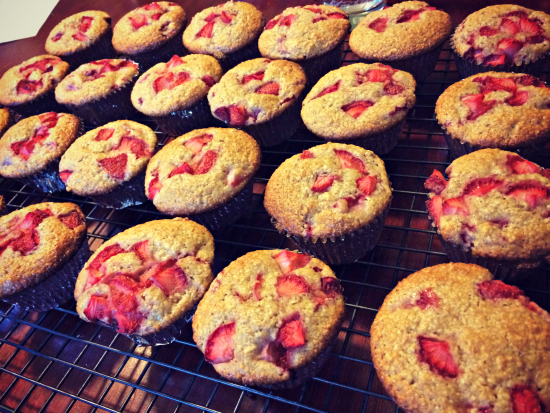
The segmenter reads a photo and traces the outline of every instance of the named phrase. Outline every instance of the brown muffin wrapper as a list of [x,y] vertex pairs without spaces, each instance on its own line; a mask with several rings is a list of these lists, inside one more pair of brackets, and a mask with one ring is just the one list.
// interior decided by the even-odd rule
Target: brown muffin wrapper
[[234,197],[231,201],[213,210],[198,214],[189,215],[190,219],[206,227],[209,231],[214,232],[218,231],[226,227],[241,217],[249,208],[252,200],[253,190],[253,179],[243,188],[241,192]]
[[458,246],[444,240],[442,236],[438,234],[439,238],[444,249],[451,262],[457,262],[477,264],[489,270],[493,275],[495,279],[499,279],[508,282],[518,281],[525,278],[529,275],[529,271],[537,268],[542,265],[542,260],[536,261],[521,260],[509,261],[494,259],[496,258],[482,257],[473,255],[470,249],[464,250],[462,246]]
[[300,250],[304,251],[326,263],[336,265],[352,263],[358,260],[375,247],[381,235],[386,216],[390,206],[388,206],[384,211],[369,224],[350,232],[337,237],[329,238],[324,242],[320,239],[315,242],[309,238],[294,235],[287,233],[287,235],[298,245]]
[[112,45],[112,38],[113,34],[111,26],[109,29],[94,43],[87,48],[64,56],[60,56],[60,58],[69,64],[71,71],[73,71],[83,64],[98,60],[107,59],[116,59],[117,53]]
[[32,287],[27,288],[20,292],[0,299],[11,304],[16,304],[23,308],[34,311],[46,311],[57,307],[73,298],[75,285],[78,274],[90,257],[90,253],[87,241],[85,237],[82,244],[73,256],[54,273],[45,280]]
[[251,43],[241,49],[235,51],[226,55],[226,57],[218,60],[222,68],[224,73],[239,64],[245,61],[253,59],[262,57],[258,47],[258,36]]
[[31,101],[21,104],[8,107],[24,118],[52,111],[57,112],[64,112],[66,111],[65,107],[56,102],[55,95],[55,87],[49,91],[37,97]]
[[303,93],[305,96],[319,80],[323,76],[329,72],[338,69],[341,64],[341,60],[344,44],[344,39],[342,42],[333,49],[322,55],[310,59],[294,61],[301,65],[306,75],[307,84]]
[[152,117],[152,118],[162,131],[172,136],[179,136],[196,129],[200,129],[216,125],[220,122],[212,115],[207,97],[205,97],[190,107],[180,110],[172,112],[166,116]]
[[89,196],[93,201],[107,208],[122,209],[134,205],[140,205],[147,201],[147,198],[144,191],[145,179],[145,170],[144,170],[133,178],[116,187],[111,191],[107,193],[98,195],[93,195]]

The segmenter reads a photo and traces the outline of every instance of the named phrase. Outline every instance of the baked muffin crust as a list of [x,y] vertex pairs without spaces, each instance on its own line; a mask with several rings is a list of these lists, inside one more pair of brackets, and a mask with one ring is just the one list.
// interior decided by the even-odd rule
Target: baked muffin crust
[[7,130],[10,125],[11,121],[11,115],[8,109],[6,108],[0,108],[0,139]]

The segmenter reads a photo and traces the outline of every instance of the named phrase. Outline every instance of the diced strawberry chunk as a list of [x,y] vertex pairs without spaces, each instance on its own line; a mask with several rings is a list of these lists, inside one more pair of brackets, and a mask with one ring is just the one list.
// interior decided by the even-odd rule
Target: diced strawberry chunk
[[478,290],[483,299],[497,300],[498,299],[516,299],[523,296],[523,291],[518,288],[514,286],[508,285],[500,280],[488,280],[477,284]]
[[362,177],[357,179],[356,184],[359,190],[364,196],[368,196],[373,193],[375,189],[377,184],[377,180],[375,177],[371,176],[365,176],[367,177]]
[[484,59],[484,63],[487,65],[494,66],[502,65],[506,63],[506,56],[503,54],[491,54]]
[[215,84],[215,80],[210,76],[208,75],[204,75],[201,80],[210,88],[211,87]]
[[511,39],[506,38],[499,41],[498,45],[498,49],[502,51],[506,55],[511,62],[515,55],[523,46],[523,42],[517,40]]
[[258,87],[255,91],[255,93],[261,94],[265,94],[278,95],[280,87],[279,83],[275,82],[270,82]]
[[304,150],[300,156],[300,159],[308,159],[313,158],[315,157],[313,153],[312,152],[308,150]]
[[336,12],[331,13],[327,14],[327,18],[330,19],[345,19],[348,17],[344,15],[344,14]]
[[153,20],[159,20],[160,18],[164,13],[157,13],[151,16],[152,21]]
[[121,274],[116,276],[109,281],[109,285],[111,296],[111,302],[117,311],[123,313],[128,313],[135,312],[139,305],[135,295],[141,288],[141,284],[129,276]]
[[48,128],[52,128],[56,126],[59,119],[59,115],[55,112],[50,112],[39,115],[39,120],[41,121],[42,125]]
[[379,33],[384,32],[386,28],[388,18],[378,18],[376,19],[370,23],[368,27],[373,30],[374,30]]
[[301,323],[299,314],[295,313],[284,321],[277,333],[277,339],[282,345],[286,349],[299,347],[305,344],[305,338],[302,324]]
[[286,274],[300,268],[304,267],[308,264],[311,259],[310,255],[297,253],[288,250],[284,250],[279,253],[273,257],[279,266],[283,274]]
[[18,94],[31,94],[37,91],[38,89],[43,87],[43,84],[42,79],[35,81],[24,79],[25,80],[21,80],[17,83],[16,90]]
[[459,373],[458,367],[455,363],[451,353],[449,344],[445,341],[430,337],[422,336],[418,336],[419,352],[419,360],[428,364],[431,371],[445,378],[454,378],[458,377]]
[[272,19],[266,24],[265,29],[265,30],[269,30],[275,27],[279,21],[279,19]]
[[426,203],[429,214],[432,218],[433,219],[437,226],[439,226],[441,215],[442,215],[443,199],[441,196],[434,196],[434,197],[427,201]]
[[419,298],[417,299],[415,304],[422,309],[433,308],[439,308],[440,299],[437,295],[432,288],[428,288],[419,293]]
[[228,24],[233,20],[234,16],[231,14],[225,11],[222,11],[220,17],[222,22]]
[[162,11],[162,9],[158,3],[157,2],[153,2],[147,5],[143,6],[144,9],[149,11],[152,10],[157,10]]
[[512,413],[541,413],[545,412],[545,410],[540,399],[535,391],[528,387],[524,385],[515,385],[512,389],[510,394],[512,409]]
[[267,344],[262,350],[261,355],[262,359],[271,362],[275,364],[279,367],[288,370],[289,364],[287,357],[288,352],[279,341],[275,340]]
[[145,241],[140,242],[133,245],[129,250],[135,253],[136,253],[142,262],[146,261],[148,259],[149,255],[148,244],[149,240],[145,240]]
[[512,196],[520,200],[527,202],[531,208],[537,207],[543,200],[548,198],[548,189],[541,185],[539,181],[534,180],[532,181],[525,181],[522,183],[517,184],[510,188],[506,194],[507,195]]
[[213,28],[215,21],[210,21],[201,29],[199,31],[196,35],[196,38],[212,38],[212,34]]
[[218,16],[218,14],[211,12],[204,20],[209,23],[210,22],[214,21]]
[[17,238],[11,240],[10,245],[14,252],[18,252],[22,255],[26,255],[34,249],[39,244],[40,240],[39,233],[35,230],[25,232]]
[[527,18],[521,18],[519,22],[519,27],[521,31],[527,33],[531,35],[534,35],[541,34],[542,30],[542,28],[538,22]]
[[235,346],[233,337],[235,333],[235,323],[234,321],[220,326],[208,337],[205,350],[205,359],[212,364],[224,363],[232,360],[234,356],[234,348]]
[[391,75],[386,71],[384,70],[375,69],[371,69],[367,71],[366,76],[368,81],[371,82],[382,82],[391,81],[392,79]]
[[541,34],[537,35],[531,36],[526,39],[526,43],[529,44],[538,44],[544,42],[546,38],[545,37],[544,35]]
[[340,294],[341,294],[341,288],[339,283],[337,279],[332,277],[323,277],[321,280],[321,286],[322,292],[326,295],[331,298],[333,298]]
[[111,311],[109,307],[108,300],[106,297],[91,295],[87,308],[83,312],[86,317],[89,321],[93,321],[100,320],[109,323],[111,319]]
[[443,204],[443,215],[456,215],[467,216],[469,210],[467,205],[463,197],[458,197],[456,198],[447,199]]
[[518,155],[508,154],[506,160],[506,165],[511,169],[513,173],[518,174],[538,173],[542,169],[535,164],[525,159]]
[[184,146],[190,150],[194,153],[198,153],[202,150],[203,146],[212,141],[213,137],[213,135],[209,134],[204,134],[193,138],[189,140],[184,143]]
[[504,90],[513,93],[516,91],[517,87],[514,79],[510,78],[497,78],[490,76],[486,76],[484,77],[477,77],[473,79],[474,82],[482,84],[482,93],[484,94],[489,93],[493,91]]
[[136,332],[139,328],[143,320],[143,315],[138,312],[133,312],[126,314],[117,311],[113,313],[115,320],[116,318],[117,324],[118,332],[122,334],[131,334]]
[[114,128],[103,128],[99,130],[97,135],[95,138],[96,141],[104,141],[109,139],[114,133]]
[[239,106],[231,105],[232,106],[218,108],[214,113],[217,117],[233,126],[237,126],[244,125],[248,117],[246,110],[243,106]]
[[166,68],[169,69],[171,69],[178,66],[185,63],[184,62],[179,56],[175,55],[166,63]]
[[311,186],[311,191],[316,192],[326,192],[329,187],[333,184],[335,177],[334,175],[318,175],[312,187]]
[[211,150],[208,150],[202,158],[193,173],[194,175],[198,175],[207,173],[215,164],[218,156],[217,153]]
[[525,74],[515,78],[516,83],[525,86],[527,86],[544,87],[544,83],[540,81],[540,80],[533,76]]
[[242,80],[242,83],[245,84],[253,80],[263,80],[263,79],[265,72],[263,71],[259,71],[261,72],[256,72],[256,73],[244,76]]
[[526,91],[516,91],[514,95],[505,100],[506,103],[511,106],[520,106],[526,103],[529,97],[529,93]]
[[149,194],[148,196],[150,200],[153,200],[157,193],[162,189],[162,185],[159,180],[159,176],[155,176],[150,182],[148,190]]
[[191,76],[188,72],[182,71],[175,75],[171,72],[165,75],[159,77],[153,82],[153,86],[155,93],[159,93],[163,90],[168,89],[166,90],[171,90],[180,85],[190,80]]
[[327,20],[327,17],[320,15],[316,15],[312,21],[312,23],[316,23],[318,22]]
[[122,137],[122,138],[118,146],[113,149],[123,151],[129,151],[135,155],[137,159],[144,157],[151,157],[152,153],[147,144],[144,140],[137,138],[133,136],[126,135]]
[[340,162],[341,168],[346,168],[355,169],[362,174],[366,174],[367,172],[363,161],[353,155],[349,151],[336,149],[334,151]]
[[167,261],[154,276],[147,279],[145,286],[148,287],[153,284],[160,288],[165,296],[169,297],[174,293],[178,291],[182,291],[188,286],[188,280],[186,275],[182,269],[177,265],[175,260],[172,259]]
[[119,254],[127,252],[118,244],[114,244],[109,246],[105,248],[99,253],[96,256],[93,260],[88,266],[88,269],[95,270],[99,270],[103,263],[112,257]]
[[42,210],[37,209],[26,214],[26,215],[20,227],[23,230],[33,230],[37,228],[43,221],[45,219],[51,216],[53,216],[52,212],[48,209]]
[[465,187],[464,191],[464,195],[477,196],[482,196],[499,187],[503,184],[503,181],[498,179],[492,178],[478,178],[468,183]]
[[54,36],[50,39],[54,42],[56,42],[60,40],[64,33],[60,32],[61,33],[58,33]]
[[404,89],[405,88],[400,85],[396,83],[391,82],[389,83],[384,85],[384,90],[387,94],[392,95],[396,95],[403,92]]
[[418,10],[405,10],[401,16],[396,22],[397,23],[401,23],[418,20],[419,19],[419,15],[424,11],[424,9],[420,9]]
[[503,18],[500,25],[499,29],[504,33],[510,36],[513,36],[520,31],[520,27],[519,26],[516,22],[511,19],[507,18]]
[[425,181],[424,186],[427,190],[431,191],[438,195],[445,189],[448,183],[441,172],[437,170],[434,170],[431,176]]
[[304,9],[306,9],[313,12],[314,13],[322,13],[322,11],[318,6],[314,5],[307,5],[309,6],[304,6]]
[[340,81],[341,83],[340,79],[337,83],[326,88],[320,93],[315,97],[315,99],[319,98],[327,94],[332,93],[338,90],[340,85]]
[[[170,178],[174,176],[186,173],[190,174],[194,174],[192,169],[186,161],[182,165],[172,170],[169,175],[168,178]],[[152,185],[153,181],[151,181]],[[157,178],[154,179],[158,179],[158,176]]]
[[75,40],[81,41],[85,41],[89,38],[86,35],[80,32],[78,32],[72,36]]
[[488,26],[484,26],[479,29],[479,33],[481,36],[485,36],[487,37],[492,36],[498,33],[498,30],[494,28],[492,28]]
[[359,101],[353,102],[349,104],[343,105],[341,108],[344,112],[356,119],[366,110],[374,105],[374,102],[373,102],[369,100],[367,101]]
[[60,177],[63,182],[66,183],[68,179],[73,172],[74,171],[70,171],[67,170],[59,172]]
[[253,292],[255,299],[259,301],[262,299],[261,294],[261,290],[263,279],[263,277],[261,273],[258,273],[256,277],[256,281],[254,285]]
[[146,15],[141,13],[137,13],[134,17],[129,17],[129,19],[134,30],[137,30],[142,27],[148,25],[148,20]]
[[62,215],[58,216],[59,220],[66,226],[72,230],[79,226],[83,223],[80,215],[77,211],[73,211],[66,215]]
[[277,281],[276,288],[277,292],[280,297],[291,296],[303,293],[306,293],[310,291],[310,287],[306,280],[301,276],[296,275],[291,273],[292,274],[288,274],[280,276]]
[[468,106],[471,112],[467,117],[467,120],[475,120],[490,110],[497,102],[493,100],[484,102],[484,94],[478,94],[474,95],[467,95],[460,100],[467,106]]
[[102,168],[106,170],[109,175],[118,180],[124,179],[125,175],[126,167],[128,159],[128,156],[125,152],[114,157],[104,158],[98,161]]
[[42,72],[51,72],[54,65],[60,62],[60,58],[45,58],[28,65],[20,68],[18,71],[28,77],[33,71],[38,70]]
[[285,16],[279,21],[279,26],[285,26],[289,27],[296,19],[296,17],[292,14]]

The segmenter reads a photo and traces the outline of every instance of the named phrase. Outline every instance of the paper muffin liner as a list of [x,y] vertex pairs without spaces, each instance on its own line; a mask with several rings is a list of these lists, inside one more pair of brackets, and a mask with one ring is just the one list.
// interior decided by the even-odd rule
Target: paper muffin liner
[[218,59],[224,74],[225,73],[232,68],[241,63],[245,61],[254,59],[262,57],[258,47],[258,42],[259,34],[253,41],[244,47],[231,53],[227,54],[225,58],[221,59]]
[[175,111],[165,116],[153,117],[152,118],[161,130],[171,136],[180,136],[193,130],[205,128],[218,124],[218,120],[214,118],[211,112],[207,97],[206,96],[193,105],[184,109]]
[[122,209],[134,205],[140,205],[147,201],[144,189],[145,183],[145,165],[144,170],[128,181],[116,187],[111,191],[103,194],[95,195],[88,195],[91,199],[104,207],[118,209]]
[[5,297],[0,299],[11,304],[16,304],[23,308],[34,311],[46,311],[57,307],[73,298],[76,280],[77,276],[84,265],[90,257],[90,253],[86,237],[85,236],[82,244],[73,256],[53,274],[43,281],[32,287],[27,288],[18,293]]
[[310,59],[295,61],[297,63],[303,68],[306,75],[306,80],[307,80],[305,89],[303,93],[305,96],[320,79],[323,76],[329,72],[339,68],[341,64],[341,60],[344,44],[344,38],[335,48],[322,55]]
[[315,242],[310,238],[290,234],[287,230],[283,231],[298,245],[300,250],[304,251],[326,263],[336,265],[353,263],[362,257],[376,246],[381,234],[387,213],[389,210],[390,206],[389,203],[386,209],[370,223],[355,230],[341,235],[337,237],[331,237],[325,240],[319,239]]
[[211,232],[216,232],[226,227],[241,217],[249,208],[252,200],[253,190],[253,179],[231,200],[225,204],[212,210],[198,214],[189,215],[188,218],[206,227]]
[[458,262],[476,264],[488,269],[493,275],[495,279],[499,279],[508,282],[518,281],[525,278],[529,275],[529,271],[537,268],[542,265],[542,259],[538,261],[518,260],[509,261],[486,257],[477,256],[473,255],[470,249],[464,250],[462,246],[456,245],[444,240],[440,233],[438,235],[444,249],[451,262]]
[[73,71],[81,65],[87,63],[98,60],[107,59],[116,59],[117,53],[112,45],[112,40],[113,32],[111,26],[104,34],[88,47],[82,50],[62,56],[58,56],[69,64],[71,71]]
[[64,112],[66,108],[58,103],[55,98],[55,88],[52,89],[36,97],[32,100],[18,105],[9,106],[9,108],[24,118],[52,111],[57,112]]

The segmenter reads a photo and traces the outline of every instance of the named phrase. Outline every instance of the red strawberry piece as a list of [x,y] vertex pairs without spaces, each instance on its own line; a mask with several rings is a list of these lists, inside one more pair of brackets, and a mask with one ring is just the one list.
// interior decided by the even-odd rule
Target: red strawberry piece
[[443,215],[459,215],[464,216],[468,215],[468,208],[466,203],[463,197],[454,198],[448,199],[443,203]]
[[475,179],[467,184],[464,190],[464,195],[477,196],[482,196],[499,187],[503,184],[502,180],[491,178],[479,178]]
[[142,27],[148,25],[147,17],[145,14],[139,13],[133,17],[129,17],[129,19],[134,30],[137,30]]
[[70,171],[67,170],[59,172],[60,177],[63,182],[66,183],[69,177],[73,172],[74,171]]
[[64,33],[60,32],[61,33],[58,33],[54,36],[50,39],[54,42],[56,42],[60,40]]
[[215,84],[215,80],[210,76],[208,75],[204,75],[201,80],[210,88],[211,87]]
[[536,35],[541,34],[542,30],[542,29],[539,23],[533,20],[526,18],[521,18],[519,24],[520,30],[531,35]]
[[526,103],[529,97],[529,93],[526,91],[516,91],[516,93],[512,96],[505,100],[506,103],[511,106],[520,106]]
[[98,162],[107,172],[110,176],[116,179],[120,180],[124,179],[125,173],[128,157],[126,153],[122,153],[114,157],[108,158],[104,158],[98,161]]
[[273,363],[277,365],[277,366],[286,370],[289,368],[289,363],[287,357],[287,351],[279,341],[275,340],[267,344],[262,350],[261,355],[262,359]]
[[510,394],[512,409],[512,413],[543,413],[545,410],[541,401],[536,392],[530,388],[524,385],[515,385],[512,389]]
[[214,21],[219,15],[213,12],[211,12],[204,20],[209,23],[210,22]]
[[304,9],[306,9],[313,12],[314,13],[322,13],[322,11],[318,6],[314,5],[307,5],[309,6],[304,6]]
[[46,58],[35,62],[29,65],[19,68],[20,73],[23,73],[26,77],[35,70],[39,70],[43,72],[50,72],[53,70],[53,66],[59,62],[59,59],[50,58]]
[[55,127],[59,119],[58,113],[54,112],[50,112],[43,114],[39,115],[39,120],[41,121],[42,125],[48,127],[46,128],[51,128]]
[[431,371],[446,378],[455,378],[459,375],[458,367],[455,363],[451,353],[449,344],[445,341],[434,338],[422,336],[418,336],[419,352],[419,360],[428,364]]
[[533,76],[525,74],[515,78],[516,83],[525,86],[527,86],[544,87],[544,83],[540,81],[540,80]]
[[499,29],[504,33],[510,36],[513,36],[520,31],[520,26],[514,21],[508,18],[503,18],[500,25]]
[[528,17],[527,13],[521,10],[517,10],[515,11],[509,12],[504,16],[507,17],[513,17],[526,18]]
[[320,15],[318,15],[313,19],[312,23],[318,23],[316,22],[327,20],[327,17]]
[[330,19],[345,19],[348,17],[344,15],[344,14],[336,12],[331,13],[327,14],[327,18]]
[[527,202],[532,209],[539,205],[542,201],[548,197],[548,189],[540,184],[540,182],[534,180],[532,181],[525,181],[522,183],[517,184],[512,187],[507,191],[506,195],[512,196],[523,201]]
[[220,326],[208,337],[205,350],[205,359],[212,364],[224,363],[232,360],[234,356],[234,346],[235,346],[233,337],[235,333],[235,321]]
[[62,215],[58,216],[59,220],[65,225],[72,230],[79,226],[83,223],[81,217],[76,211],[73,211],[66,215]]
[[353,209],[357,206],[361,204],[365,198],[366,197],[362,194],[360,194],[354,197],[347,197],[343,199],[347,202],[347,205],[348,209],[352,210]]
[[154,276],[147,279],[145,286],[148,287],[154,284],[161,289],[164,295],[168,297],[177,291],[182,291],[188,286],[188,280],[183,270],[176,264],[176,260],[172,259],[167,261],[160,266],[158,271]]
[[305,339],[304,334],[303,327],[300,320],[300,315],[296,313],[284,320],[282,324],[277,333],[277,340],[281,343],[283,347],[287,349],[292,348],[299,347],[305,344]]
[[97,254],[93,261],[88,265],[88,269],[99,270],[102,264],[112,257],[122,253],[127,252],[118,244],[114,244],[104,248],[101,252]]
[[353,155],[348,151],[344,150],[335,149],[334,151],[340,162],[342,168],[346,168],[355,169],[362,174],[366,174],[367,172],[364,163],[358,158]]
[[162,189],[162,185],[159,180],[159,176],[156,176],[150,181],[148,190],[149,194],[148,196],[150,200],[153,200],[157,193]]
[[541,43],[545,41],[545,37],[542,35],[541,34],[537,35],[531,36],[526,39],[526,43],[529,44],[537,44]]
[[379,33],[384,32],[386,28],[388,18],[378,18],[376,19],[370,23],[368,27],[373,30],[374,30]]
[[303,293],[306,293],[310,291],[310,287],[303,277],[291,273],[279,277],[277,281],[276,288],[277,292],[280,297],[291,296]]
[[106,297],[92,295],[89,300],[88,305],[83,313],[89,321],[94,321],[99,320],[103,321],[110,322],[111,315],[111,311],[109,307],[108,300]]
[[279,19],[272,19],[266,24],[265,29],[265,30],[269,30],[275,27],[279,21]]
[[423,9],[419,9],[421,10],[405,10],[401,16],[396,22],[397,23],[402,23],[417,20],[419,19],[419,15],[425,10]]
[[484,94],[478,94],[474,95],[468,95],[460,99],[467,106],[468,106],[471,112],[467,117],[467,120],[475,120],[490,110],[496,103],[494,100],[484,102]]
[[275,82],[270,82],[258,87],[255,91],[255,93],[261,94],[265,94],[278,95],[280,87],[279,83]]
[[304,150],[300,156],[300,159],[308,159],[313,158],[315,157],[313,153],[312,152],[308,150]]
[[343,105],[341,108],[344,112],[356,119],[366,110],[374,105],[374,102],[373,102],[369,100],[367,101],[359,101],[353,102],[349,104]]
[[309,255],[305,254],[301,254],[286,250],[284,250],[279,253],[273,257],[279,266],[284,275],[297,269],[304,267],[308,264],[311,259]]
[[391,95],[395,95],[400,93],[403,92],[404,88],[401,85],[394,83],[391,82],[385,85],[384,86],[384,90],[387,94]]
[[53,215],[49,209],[43,210],[38,209],[31,212],[27,213],[20,227],[21,229],[26,230],[33,230],[39,226],[43,221],[45,219]]
[[440,218],[442,214],[443,202],[443,198],[440,196],[434,196],[434,197],[427,201],[427,208],[430,215],[436,224],[439,226],[440,220]]
[[135,155],[138,159],[142,157],[148,157],[152,155],[147,144],[144,140],[137,138],[133,136],[126,135],[122,137],[122,138],[118,146],[113,149],[123,151],[129,151]]
[[184,146],[190,150],[194,153],[198,153],[202,150],[203,146],[212,141],[213,137],[213,135],[209,134],[204,134],[193,138],[189,140],[184,143]]
[[171,69],[185,63],[179,56],[175,55],[166,63],[166,68],[169,69]]
[[341,288],[336,278],[330,277],[323,277],[321,280],[321,286],[322,292],[328,296],[328,297],[333,298],[340,294],[341,292]]
[[519,174],[538,173],[541,169],[540,167],[533,163],[525,159],[518,155],[514,155],[508,154],[506,160],[506,164],[515,174]]
[[81,22],[79,27],[79,31],[83,32],[83,33],[87,32],[90,28],[94,17],[84,16],[81,18]]
[[158,13],[151,16],[152,21],[153,20],[159,20],[160,18],[164,13]]
[[97,135],[95,138],[96,141],[104,141],[109,139],[114,133],[114,128],[103,128],[99,130]]
[[128,314],[124,314],[120,312],[114,312],[114,318],[116,319],[118,332],[122,334],[132,334],[138,330],[143,320],[143,316],[138,312],[133,312]]
[[[186,161],[182,165],[177,168],[174,168],[170,173],[168,177],[169,178],[173,177],[174,176],[186,173],[193,174],[193,170],[192,169]],[[152,179],[150,186],[150,197],[151,197],[151,184],[153,184],[153,180]],[[155,179],[159,179],[157,178],[159,177],[155,178]],[[159,184],[154,183],[157,185]],[[154,199],[152,198],[150,198],[150,199]]]
[[338,90],[340,85],[340,81],[341,83],[340,79],[337,83],[326,88],[314,98],[319,98],[329,93],[332,93]]
[[279,21],[279,26],[285,26],[289,27],[296,19],[296,17],[292,14],[285,16]]
[[162,11],[162,9],[158,3],[156,2],[154,2],[147,5],[143,6],[144,9],[149,11],[150,10],[157,10]]
[[109,281],[109,285],[111,294],[111,301],[114,307],[120,312],[127,313],[136,311],[138,307],[138,303],[134,294],[139,291],[141,287],[137,281],[126,275],[118,275]]
[[259,71],[261,72],[256,72],[256,73],[244,76],[242,80],[242,83],[245,84],[253,80],[263,80],[263,79],[265,72],[263,71]]
[[311,186],[311,191],[316,192],[326,192],[329,187],[333,184],[335,177],[334,175],[318,175],[312,187]]
[[441,172],[437,170],[434,170],[431,176],[425,181],[424,186],[427,190],[431,191],[438,195],[445,189],[448,183]]
[[16,90],[18,94],[31,94],[37,91],[38,89],[43,87],[43,83],[41,79],[37,81],[28,80],[24,79],[26,80],[21,80],[17,83]]
[[13,251],[18,252],[22,255],[26,255],[34,249],[36,248],[40,241],[40,238],[36,230],[31,230],[33,231],[23,233],[22,235],[15,239],[11,241],[11,247]]
[[229,113],[230,125],[234,125],[236,126],[243,125],[246,121],[248,117],[246,110],[243,106],[237,106],[231,105],[229,108]]
[[518,288],[514,286],[508,285],[500,280],[488,280],[477,284],[478,290],[483,299],[489,299],[493,300],[502,299],[516,299],[523,296],[523,291]]
[[78,32],[72,36],[75,40],[81,41],[85,41],[89,38],[86,35],[80,32]]
[[215,21],[210,21],[201,29],[199,31],[196,35],[196,38],[212,38],[212,34],[213,28]]
[[364,196],[368,196],[373,193],[376,187],[377,183],[377,181],[375,177],[369,176],[365,176],[367,177],[361,177],[356,180],[356,184],[359,190]]
[[484,63],[487,65],[494,66],[502,65],[506,63],[506,56],[503,54],[491,54],[484,59]]
[[222,22],[228,24],[233,20],[234,16],[232,14],[225,12],[227,11],[222,11],[221,15],[220,17]]
[[155,93],[159,93],[165,89],[171,90],[176,87],[190,80],[190,74],[184,71],[178,73],[175,75],[171,72],[165,75],[158,78],[153,82],[153,86]]
[[391,76],[387,71],[383,70],[375,69],[370,69],[372,70],[368,70],[366,74],[368,81],[373,82],[382,82],[391,81]]
[[218,156],[217,153],[211,150],[208,150],[202,158],[193,173],[194,175],[198,175],[207,173],[215,164]]
[[261,294],[261,290],[263,279],[263,277],[261,273],[258,273],[256,277],[256,281],[254,285],[253,292],[255,298],[259,301],[262,299]]
[[419,293],[419,298],[417,299],[415,304],[422,309],[433,308],[438,308],[440,302],[440,298],[438,296],[433,290],[432,288],[428,288]]
[[511,39],[503,39],[498,42],[498,49],[502,51],[511,61],[514,57],[517,52],[523,47],[524,43],[517,40]]
[[489,93],[493,91],[504,90],[513,93],[516,91],[517,87],[514,79],[510,78],[497,78],[490,76],[483,77],[477,77],[473,79],[474,82],[482,84],[482,93]]
[[498,30],[494,28],[492,28],[488,26],[484,26],[479,29],[479,34],[482,36],[488,36],[486,37],[492,36],[498,33]]

